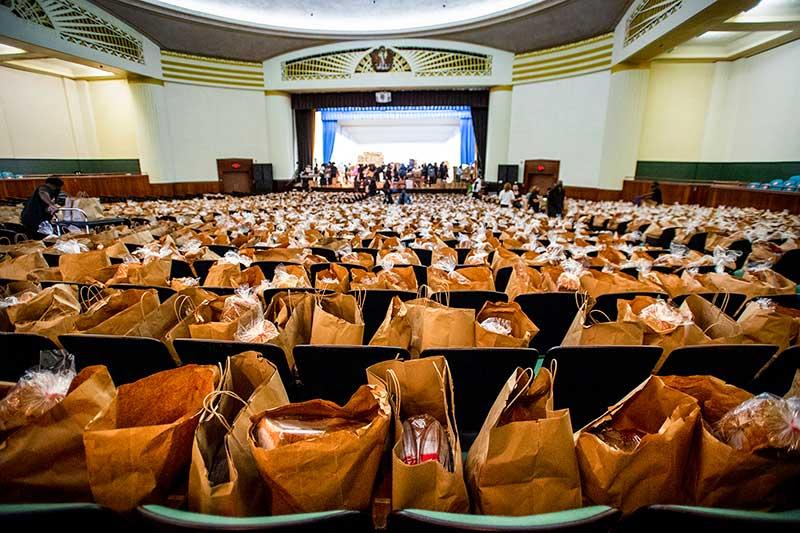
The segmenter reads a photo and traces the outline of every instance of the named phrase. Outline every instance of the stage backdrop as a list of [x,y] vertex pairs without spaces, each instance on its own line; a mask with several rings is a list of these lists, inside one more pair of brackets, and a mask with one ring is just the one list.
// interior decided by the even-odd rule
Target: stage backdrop
[[447,161],[451,165],[474,162],[476,150],[470,108],[463,106],[434,106],[428,107],[412,107],[330,108],[320,110],[322,131],[316,135],[315,144],[321,143],[323,160],[341,163],[356,162],[361,152],[382,152],[386,162],[403,162],[413,158],[420,162]]

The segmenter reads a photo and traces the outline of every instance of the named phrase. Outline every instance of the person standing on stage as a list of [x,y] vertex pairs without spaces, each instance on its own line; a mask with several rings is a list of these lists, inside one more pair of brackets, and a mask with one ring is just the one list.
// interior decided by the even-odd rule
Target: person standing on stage
[[20,218],[21,224],[25,226],[30,237],[35,238],[39,236],[38,231],[39,227],[42,222],[50,221],[59,208],[57,201],[60,192],[63,185],[63,181],[55,175],[51,175],[45,181],[44,185],[38,186],[31,196],[25,203]]
[[540,212],[540,203],[539,205],[540,197],[540,192],[537,186],[533,186],[527,198],[527,204],[529,209],[533,210],[534,214]]
[[548,204],[548,216],[553,217],[558,217],[562,216],[565,197],[562,180],[559,180],[548,192],[547,196]]
[[479,199],[482,193],[482,180],[480,175],[477,175],[474,180],[472,184],[472,194],[474,198]]

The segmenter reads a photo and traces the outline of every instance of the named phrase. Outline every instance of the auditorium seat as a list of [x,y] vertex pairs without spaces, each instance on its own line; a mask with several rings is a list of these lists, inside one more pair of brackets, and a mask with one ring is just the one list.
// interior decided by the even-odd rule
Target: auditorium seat
[[557,369],[554,388],[554,408],[559,409],[566,408],[570,409],[573,430],[576,431],[606,412],[607,408],[618,402],[647,378],[662,354],[662,348],[657,346],[558,346],[549,350],[545,356],[543,365],[549,368],[553,360],[557,360]]
[[363,247],[359,247],[357,248],[353,248],[352,251],[356,253],[366,253],[371,254],[373,258],[377,258],[378,250],[374,248]]
[[558,292],[528,293],[516,296],[514,301],[519,304],[522,310],[539,329],[539,333],[532,339],[530,346],[545,354],[551,348],[561,344],[580,307],[583,303],[585,296],[575,292],[562,291]]
[[201,286],[204,282],[212,266],[216,264],[217,260],[211,259],[201,259],[193,262],[192,266],[196,275],[190,276],[199,278]]
[[800,284],[800,248],[786,251],[778,260],[772,268],[772,270],[788,278],[797,284]]
[[432,250],[423,248],[411,248],[416,255],[419,259],[421,264],[425,266],[431,266],[432,262]]
[[754,394],[758,394],[762,392],[769,392],[781,396],[787,393],[791,386],[796,373],[800,368],[800,346],[796,345],[790,347],[771,359],[756,378],[751,382],[747,389]]
[[0,332],[0,381],[8,381],[15,382],[30,368],[39,364],[41,351],[57,349],[56,345],[47,337],[33,333],[11,332]]
[[668,294],[660,292],[637,291],[631,292],[603,294],[598,297],[591,309],[592,317],[597,320],[602,322],[609,321],[615,321],[617,318],[617,301],[621,299],[626,300],[631,300],[638,296],[648,296],[654,298],[659,298],[664,300],[668,300]]
[[777,512],[768,512],[674,505],[650,505],[639,509],[621,521],[617,529],[619,533],[630,533],[642,531],[715,531],[765,533],[795,531],[800,527],[800,509]]
[[298,345],[294,347],[293,353],[301,385],[300,392],[302,400],[319,399],[331,400],[339,405],[344,405],[360,385],[367,384],[366,369],[373,364],[392,359],[411,359],[406,349],[395,347],[352,345]]
[[513,266],[506,266],[508,267],[503,267],[497,270],[494,275],[494,279],[495,287],[497,291],[504,292],[508,285],[511,275],[513,271]]
[[183,338],[173,340],[173,346],[183,364],[224,364],[227,357],[248,351],[256,351],[265,359],[271,362],[277,369],[290,398],[294,398],[294,376],[288,364],[284,350],[279,346],[268,343],[251,343],[236,341],[205,339],[195,339]]
[[505,383],[517,368],[536,368],[540,354],[536,350],[528,348],[432,348],[423,351],[420,357],[426,357],[440,355],[445,357],[451,370],[455,400],[455,411],[458,428],[462,441],[462,449],[466,452],[476,437],[490,409]]
[[466,290],[464,291],[436,292],[431,295],[431,299],[450,307],[468,309],[472,309],[478,312],[486,302],[508,302],[508,294],[496,291],[488,291]]
[[745,389],[751,382],[757,373],[770,359],[776,352],[778,347],[773,345],[755,344],[729,345],[712,345],[685,346],[674,349],[669,355],[659,371],[658,375],[679,375],[683,376],[698,375],[712,375],[732,385]]
[[406,291],[387,289],[358,289],[349,291],[349,294],[355,297],[361,304],[363,318],[365,327],[364,330],[364,343],[369,343],[385,317],[392,299],[396,296],[405,301],[411,300],[416,298],[416,293],[411,291]]
[[489,533],[514,532],[521,533],[532,532],[550,532],[569,533],[588,532],[595,533],[608,532],[619,519],[620,511],[606,506],[586,506],[578,509],[524,516],[500,516],[447,513],[414,509],[395,511],[390,514],[388,522],[390,533],[438,533],[477,532]]
[[213,244],[206,245],[209,250],[215,253],[221,257],[225,255],[228,251],[237,252],[238,254],[238,249],[234,246],[229,245]]
[[272,280],[274,276],[275,270],[279,265],[302,264],[294,261],[256,261],[251,264],[251,266],[256,266],[261,269],[264,276],[267,280]]
[[200,287],[204,290],[219,296],[224,296],[231,295],[235,294],[236,287],[221,287],[205,286]]
[[687,247],[691,250],[701,253],[705,252],[706,243],[708,235],[707,232],[700,232],[695,234],[690,237],[687,243]]
[[663,229],[661,235],[657,237],[646,237],[645,241],[647,245],[659,247],[664,248],[669,248],[670,243],[674,240],[676,233],[676,227]]
[[357,533],[367,530],[369,521],[367,516],[358,511],[342,510],[272,516],[242,517],[230,517],[197,513],[156,505],[144,505],[136,509],[145,531],[164,533],[191,531],[196,532],[203,531],[208,532],[237,531],[283,533],[303,532],[314,533],[336,533],[344,531]]
[[81,531],[94,532],[127,531],[124,516],[105,507],[92,503],[14,503],[12,504],[0,504],[0,523],[5,531],[46,531],[63,528],[67,524],[80,524]]
[[175,368],[176,364],[164,343],[156,339],[143,337],[87,334],[66,334],[58,337],[62,345],[75,356],[76,371],[92,365],[106,365],[116,386],[129,383],[161,371]]
[[196,277],[194,272],[188,262],[182,260],[178,260],[173,258],[171,262],[171,266],[170,277],[171,279],[188,277],[192,278]]
[[311,247],[312,254],[317,255],[323,257],[330,262],[337,262],[338,258],[336,252],[330,248],[320,247]]
[[728,250],[733,250],[740,251],[741,255],[737,256],[735,270],[742,269],[748,257],[752,251],[752,245],[750,241],[746,239],[741,239],[734,242],[729,246]]

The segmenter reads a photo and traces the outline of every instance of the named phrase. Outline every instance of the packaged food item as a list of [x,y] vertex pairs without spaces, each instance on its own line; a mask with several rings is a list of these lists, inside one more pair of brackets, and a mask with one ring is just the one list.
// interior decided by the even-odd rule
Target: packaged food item
[[489,317],[481,322],[480,326],[490,332],[503,335],[510,335],[512,331],[512,328],[510,320],[498,317]]
[[354,432],[365,425],[363,421],[344,418],[281,417],[272,418],[266,416],[257,424],[257,435],[259,447],[269,450],[303,441],[310,440],[338,431],[349,431]]
[[403,462],[409,465],[414,465],[429,461],[438,461],[448,472],[453,470],[450,445],[445,431],[441,424],[432,416],[426,414],[409,417],[403,424],[403,434],[401,455]]
[[723,416],[716,425],[714,429],[719,439],[736,449],[749,452],[767,449],[771,449],[782,452],[800,452],[800,397],[781,398],[768,393],[764,393],[743,402]]
[[642,439],[647,433],[639,429],[634,428],[628,429],[617,429],[609,425],[603,425],[591,431],[608,445],[619,450],[626,452],[633,451],[638,446]]
[[256,313],[252,320],[246,322],[241,320],[234,336],[234,340],[243,342],[254,343],[267,343],[276,338],[279,334],[277,327],[270,321],[265,319],[262,313]]
[[234,294],[225,299],[220,319],[223,322],[227,322],[237,320],[246,313],[254,310],[259,314],[263,314],[261,302],[253,288],[249,286],[244,285],[239,287],[235,290]]
[[28,371],[0,402],[0,431],[5,431],[24,426],[42,415],[60,402],[67,394],[75,374],[74,368],[54,370],[39,369]]

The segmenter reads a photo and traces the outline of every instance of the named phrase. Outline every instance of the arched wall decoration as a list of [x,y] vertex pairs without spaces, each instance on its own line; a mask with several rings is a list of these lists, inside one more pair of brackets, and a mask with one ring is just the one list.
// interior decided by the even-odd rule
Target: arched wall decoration
[[631,13],[626,22],[624,45],[628,45],[643,35],[679,9],[682,4],[682,0],[641,0],[637,6]]
[[353,49],[324,53],[291,60],[281,63],[282,79],[286,81],[344,79],[350,79],[357,75],[383,73],[407,73],[415,77],[433,77],[490,76],[492,72],[492,57],[486,54],[422,47],[399,46],[395,47],[379,46],[377,47]]
[[145,63],[144,50],[142,41],[123,29],[69,0],[0,0],[0,6],[9,9],[14,16],[26,21],[55,30],[61,39],[127,60],[141,64]]

